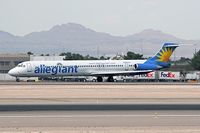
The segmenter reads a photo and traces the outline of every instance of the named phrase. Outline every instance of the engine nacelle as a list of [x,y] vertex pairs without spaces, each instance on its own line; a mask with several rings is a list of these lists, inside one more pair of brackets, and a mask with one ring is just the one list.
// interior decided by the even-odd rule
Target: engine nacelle
[[143,64],[135,64],[135,70],[157,70],[161,68],[162,68],[162,67],[155,64],[145,63]]

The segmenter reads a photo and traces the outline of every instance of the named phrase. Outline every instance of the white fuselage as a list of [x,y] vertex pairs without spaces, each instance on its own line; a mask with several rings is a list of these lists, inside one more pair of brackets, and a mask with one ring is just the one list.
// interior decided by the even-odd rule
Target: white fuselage
[[131,75],[142,74],[150,72],[155,70],[159,70],[163,68],[167,68],[170,66],[169,59],[175,49],[178,45],[174,43],[165,43],[159,51],[155,56],[147,60],[91,60],[63,61],[29,61],[21,63],[17,66],[9,71],[9,75],[14,76],[17,78],[20,77],[45,77],[66,76],[97,76],[97,80],[102,83],[102,77],[104,76],[108,76],[108,81],[112,81],[113,80],[112,76],[119,75]]
[[135,69],[135,64],[141,64],[145,62],[147,60],[92,60],[82,61],[78,60],[80,61],[30,61],[24,62],[20,64],[16,67],[9,71],[9,74],[16,77],[40,77],[59,76],[81,76],[100,75],[104,75],[107,73],[111,73],[112,75],[117,74],[121,72],[128,71],[134,71]]

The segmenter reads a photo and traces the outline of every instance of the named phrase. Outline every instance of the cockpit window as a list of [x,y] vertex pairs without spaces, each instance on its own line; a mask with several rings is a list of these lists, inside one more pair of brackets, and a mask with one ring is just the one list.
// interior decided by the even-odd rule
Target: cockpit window
[[22,64],[18,64],[17,67],[22,67]]
[[25,65],[23,64],[18,64],[17,67],[25,67]]

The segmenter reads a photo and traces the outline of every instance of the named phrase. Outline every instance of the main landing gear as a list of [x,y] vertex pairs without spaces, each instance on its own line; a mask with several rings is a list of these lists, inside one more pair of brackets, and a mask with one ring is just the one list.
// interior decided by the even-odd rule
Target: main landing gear
[[109,76],[107,80],[109,82],[114,82],[113,76]]
[[103,82],[103,78],[100,76],[97,77],[97,82]]
[[[114,82],[113,76],[109,76],[107,80],[107,82]],[[103,82],[103,77],[99,76],[97,78],[97,82]]]

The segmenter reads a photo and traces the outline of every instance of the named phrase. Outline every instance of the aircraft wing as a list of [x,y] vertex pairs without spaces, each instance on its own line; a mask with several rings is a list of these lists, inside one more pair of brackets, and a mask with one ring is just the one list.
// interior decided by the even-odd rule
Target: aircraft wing
[[91,73],[91,75],[96,76],[109,76],[113,75],[111,76],[120,75],[134,75],[145,74],[153,71],[151,70],[141,70],[137,71],[112,71],[104,72],[106,71],[98,72]]

